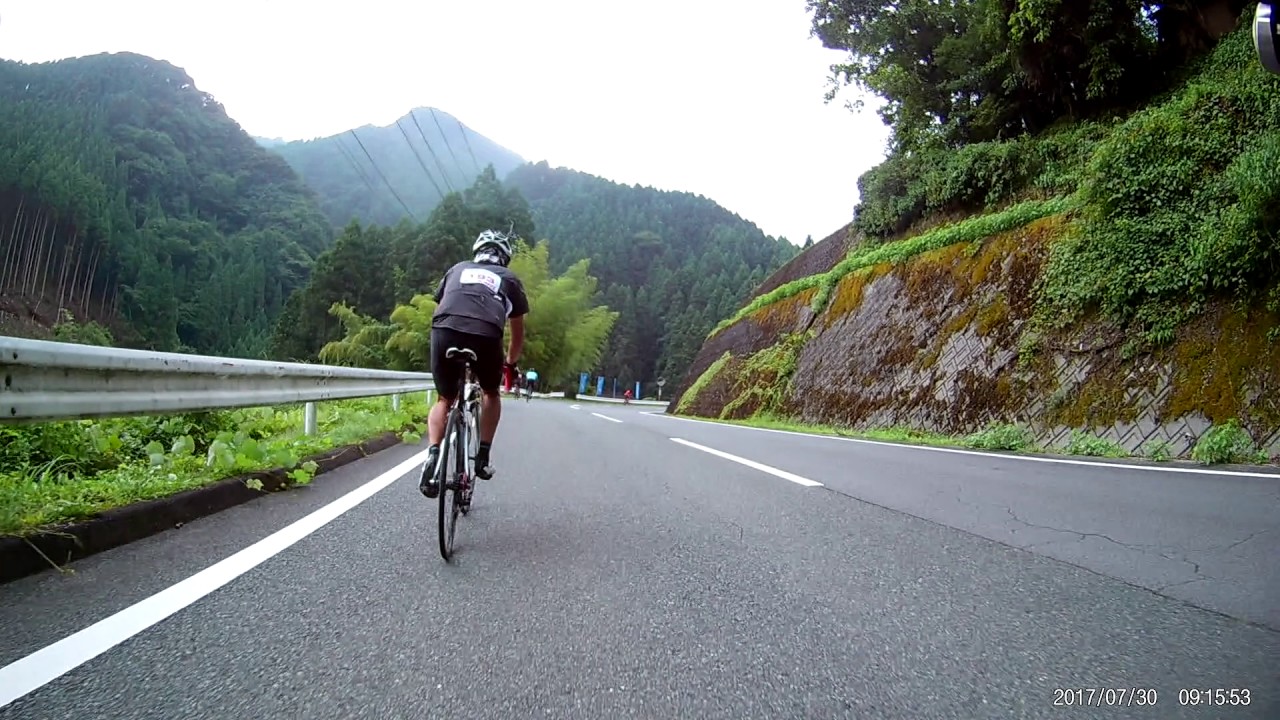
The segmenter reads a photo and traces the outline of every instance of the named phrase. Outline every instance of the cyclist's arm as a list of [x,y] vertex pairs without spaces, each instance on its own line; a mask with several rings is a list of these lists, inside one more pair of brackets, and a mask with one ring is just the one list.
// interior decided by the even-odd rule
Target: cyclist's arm
[[523,347],[524,333],[524,315],[510,317],[511,335],[511,340],[506,361],[508,365],[515,365],[516,361],[520,358]]
[[436,288],[433,297],[438,304],[442,299],[448,275],[447,271],[444,276],[442,276],[438,285]]
[[509,313],[509,319],[512,331],[511,343],[508,352],[508,364],[513,365],[521,357],[524,337],[524,316],[530,311],[529,302],[521,281],[513,275],[509,279],[508,297],[511,302],[511,309]]

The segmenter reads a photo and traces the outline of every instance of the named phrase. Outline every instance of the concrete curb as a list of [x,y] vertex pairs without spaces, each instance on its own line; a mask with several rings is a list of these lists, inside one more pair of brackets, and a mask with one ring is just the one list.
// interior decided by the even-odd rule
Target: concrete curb
[[[0,538],[0,584],[50,569],[49,559],[61,565],[171,529],[192,521],[250,501],[269,493],[289,489],[286,469],[277,468],[226,478],[206,486],[109,510],[93,518],[24,537],[7,536]],[[388,432],[363,442],[338,448],[303,458],[300,462],[315,461],[317,476],[401,443],[398,432]],[[251,478],[259,479],[263,486],[261,490],[249,489],[244,481]]]

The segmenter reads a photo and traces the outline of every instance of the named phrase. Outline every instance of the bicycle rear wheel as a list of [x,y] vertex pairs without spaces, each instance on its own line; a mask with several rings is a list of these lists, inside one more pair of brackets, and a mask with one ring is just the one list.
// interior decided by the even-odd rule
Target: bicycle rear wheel
[[465,472],[461,459],[464,452],[461,428],[461,414],[456,406],[449,414],[437,471],[439,509],[438,516],[438,531],[440,552],[443,559],[449,561],[453,552],[457,516],[459,510],[456,492],[461,478]]

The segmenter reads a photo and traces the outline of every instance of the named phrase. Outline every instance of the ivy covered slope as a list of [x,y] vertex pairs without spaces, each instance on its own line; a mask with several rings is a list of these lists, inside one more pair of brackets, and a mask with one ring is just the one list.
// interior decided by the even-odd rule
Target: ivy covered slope
[[525,161],[520,156],[467,127],[450,114],[435,108],[416,108],[386,127],[366,126],[328,137],[288,142],[258,139],[260,143],[281,155],[317,194],[323,211],[333,225],[341,228],[354,219],[363,224],[393,225],[406,216],[405,207],[420,221],[424,221],[448,193],[469,187],[490,164],[500,178]]
[[[1079,14],[1011,15],[995,2],[926,10],[920,16],[939,30],[895,39],[885,10],[842,18],[843,3],[817,2],[815,20],[829,44],[860,58],[861,46],[890,48],[869,65],[849,67],[886,98],[895,141],[889,159],[860,178],[861,201],[851,225],[802,254],[710,334],[676,393],[670,411],[728,419],[819,424],[863,431],[888,428],[948,435],[1014,449],[1037,446],[1084,454],[1186,456],[1205,461],[1260,461],[1280,454],[1280,186],[1280,81],[1258,67],[1245,17],[1224,35],[1193,23],[1181,34],[1146,26],[1136,10],[1137,32],[1128,31],[1126,10],[1111,13],[1110,41],[1077,58],[1071,37],[1087,38],[1101,20],[1089,14],[1107,2],[1082,3]],[[1041,92],[1077,68],[1056,66],[1060,55],[1105,64],[1085,73],[1080,99]],[[926,102],[926,85],[911,85],[912,56],[938,51],[930,83],[950,83],[956,94]],[[1002,81],[983,90],[963,88],[984,72]],[[967,30],[980,29],[988,45],[969,47]],[[955,60],[978,51],[988,53],[985,65]]]
[[598,277],[601,302],[620,314],[599,364],[591,368],[602,375],[650,383],[664,377],[673,383],[684,375],[708,330],[735,310],[764,278],[800,252],[784,238],[768,237],[755,225],[703,196],[620,184],[596,176],[540,162],[519,167],[509,174],[505,183],[526,197],[541,237],[549,237],[551,270],[561,273],[583,257],[589,259],[592,276]]
[[313,259],[329,245],[332,231],[310,193],[284,161],[257,145],[185,72],[165,62],[130,53],[115,53],[30,65],[0,60],[0,313],[0,332],[38,334],[58,321],[60,309],[109,325],[120,344],[166,350],[255,357],[264,353],[274,321],[290,293],[306,284]]

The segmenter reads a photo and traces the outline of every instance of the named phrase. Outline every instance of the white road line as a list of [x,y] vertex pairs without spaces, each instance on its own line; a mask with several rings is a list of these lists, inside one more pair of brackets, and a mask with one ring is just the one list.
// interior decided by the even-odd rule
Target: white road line
[[598,413],[592,412],[591,414],[597,417],[617,423],[621,423],[624,421]]
[[675,442],[744,465],[807,487],[823,487],[822,483],[799,476],[792,473],[718,450],[684,440],[680,438],[669,438]]
[[174,585],[0,669],[0,708],[43,686],[194,603],[298,542],[399,479],[422,463],[428,454],[423,451],[340,498],[230,556]]
[[581,409],[581,406],[577,404],[572,404],[571,406],[570,404],[570,409],[578,410]]
[[962,449],[899,443],[763,428],[671,416],[664,413],[646,411],[641,414],[681,421],[700,423],[720,427],[782,434],[810,438],[868,444],[910,450],[950,453],[983,457],[1023,461],[1053,463],[1117,469],[1243,477],[1259,477],[1280,481],[1280,474],[1200,468],[1187,468],[1139,465],[1059,458],[1026,456]]

